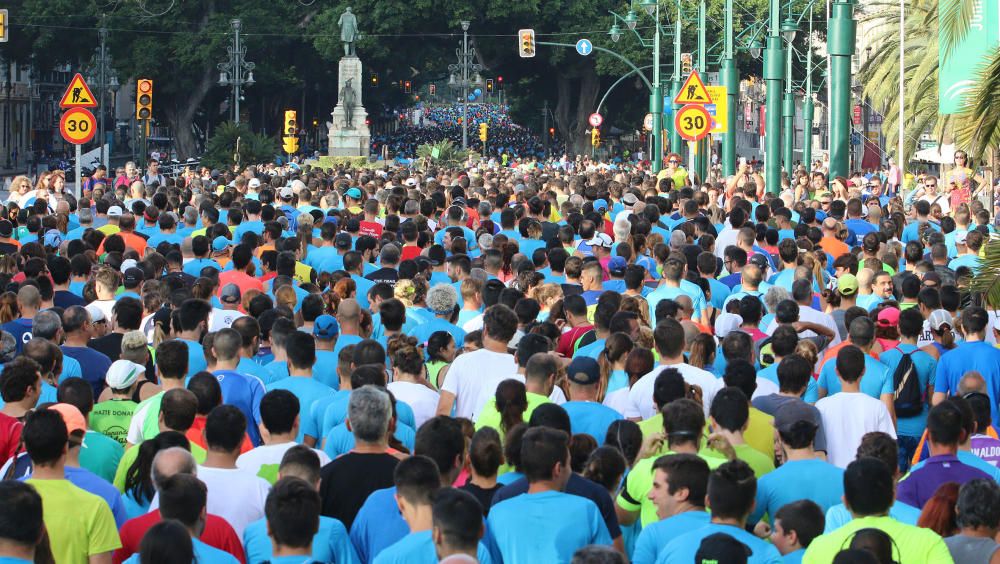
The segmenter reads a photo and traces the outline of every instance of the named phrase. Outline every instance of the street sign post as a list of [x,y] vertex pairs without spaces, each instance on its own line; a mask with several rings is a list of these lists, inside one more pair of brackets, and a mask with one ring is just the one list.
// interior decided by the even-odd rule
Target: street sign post
[[714,101],[701,79],[697,71],[693,70],[683,84],[674,102],[679,105],[696,104],[710,104]]
[[60,101],[59,105],[61,109],[78,108],[96,108],[98,104],[95,97],[89,87],[80,73],[76,73],[70,82]]
[[575,45],[576,51],[579,55],[584,56],[591,54],[593,50],[593,46],[590,40],[584,38],[577,41]]
[[592,114],[588,117],[588,123],[593,127],[600,127],[603,122],[603,118],[601,114],[596,112]]
[[93,139],[96,129],[96,120],[94,116],[88,109],[81,107],[73,107],[64,113],[60,121],[60,133],[67,142],[75,145],[75,196],[79,200],[81,196],[82,174],[82,155],[81,146]]
[[712,121],[710,115],[703,105],[690,104],[683,107],[677,112],[675,119],[675,128],[683,139],[690,141],[699,141],[708,135],[712,127]]
[[729,109],[728,104],[727,90],[726,86],[716,86],[714,85],[705,87],[713,103],[705,106],[713,120],[713,125],[710,134],[717,134],[728,133],[727,118]]

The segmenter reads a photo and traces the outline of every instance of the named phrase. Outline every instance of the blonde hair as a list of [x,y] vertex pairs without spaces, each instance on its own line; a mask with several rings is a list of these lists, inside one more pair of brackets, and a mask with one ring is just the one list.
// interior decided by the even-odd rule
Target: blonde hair
[[147,344],[147,336],[141,331],[136,330],[127,332],[123,336],[121,346],[121,358],[127,360],[140,364],[145,364],[148,359],[149,350]]
[[277,305],[285,306],[294,311],[295,306],[297,303],[297,296],[292,285],[286,285],[279,288],[274,294]]
[[398,281],[394,289],[394,297],[399,300],[408,308],[413,307],[414,303],[413,300],[417,293],[417,288],[412,279],[405,279]]

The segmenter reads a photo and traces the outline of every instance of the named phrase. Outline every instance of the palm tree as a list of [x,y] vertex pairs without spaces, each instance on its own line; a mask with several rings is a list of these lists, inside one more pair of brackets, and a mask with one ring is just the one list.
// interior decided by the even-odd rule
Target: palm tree
[[[940,48],[946,56],[967,36],[976,0],[940,0],[917,0],[912,0],[906,5],[905,24],[905,63],[904,74],[907,87],[905,98],[907,120],[904,126],[904,158],[908,159],[916,150],[920,136],[929,132],[939,139],[954,140],[974,157],[979,157],[1000,142],[1000,49],[995,49],[990,58],[977,71],[976,86],[965,96],[965,109],[957,115],[943,115],[938,112],[938,75]],[[896,146],[898,133],[898,95],[897,82],[899,59],[899,0],[875,0],[866,4],[866,14],[860,19],[873,28],[872,54],[861,68],[859,78],[864,85],[863,94],[870,98],[874,106],[883,110],[884,120],[882,127],[889,148]]]

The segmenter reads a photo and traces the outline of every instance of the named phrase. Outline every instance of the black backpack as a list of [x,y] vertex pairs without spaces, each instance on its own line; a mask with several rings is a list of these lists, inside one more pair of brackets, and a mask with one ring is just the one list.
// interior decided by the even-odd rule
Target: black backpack
[[901,358],[895,369],[893,376],[894,394],[894,406],[897,417],[910,417],[918,415],[922,412],[924,403],[924,392],[921,388],[915,365],[912,360],[911,353],[903,353]]

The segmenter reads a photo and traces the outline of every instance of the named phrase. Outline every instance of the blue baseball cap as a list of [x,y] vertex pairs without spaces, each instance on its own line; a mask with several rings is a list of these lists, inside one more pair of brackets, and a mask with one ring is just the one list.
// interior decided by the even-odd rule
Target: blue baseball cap
[[618,276],[623,276],[627,267],[627,261],[623,257],[619,256],[613,256],[609,262],[607,268],[609,273]]
[[602,199],[598,199],[594,202],[593,207],[595,211],[606,210],[608,209],[608,204],[606,200]]
[[353,199],[360,200],[362,197],[362,193],[360,189],[356,187],[354,187],[347,190],[345,195]]
[[340,334],[340,327],[336,318],[328,314],[324,314],[316,318],[314,322],[313,335],[318,338],[326,340],[335,338]]
[[220,252],[226,249],[229,245],[230,241],[223,236],[218,236],[213,240],[212,245],[213,251]]
[[58,248],[61,244],[63,240],[62,235],[57,229],[51,229],[46,231],[44,235],[43,244],[45,247]]

